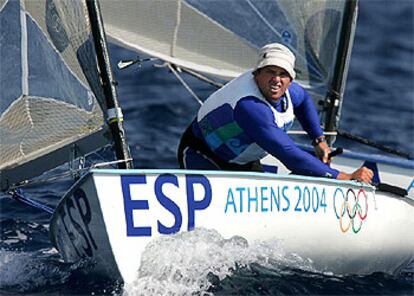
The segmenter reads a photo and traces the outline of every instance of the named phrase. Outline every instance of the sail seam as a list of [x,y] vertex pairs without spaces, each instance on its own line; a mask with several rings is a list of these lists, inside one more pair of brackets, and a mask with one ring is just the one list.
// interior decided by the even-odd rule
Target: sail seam
[[[30,113],[29,92],[29,85],[28,81],[29,77],[28,70],[29,72],[28,61],[28,38],[27,29],[26,14],[24,10],[20,9],[21,34],[21,53],[22,75],[22,99],[24,100],[24,104],[28,120],[30,124],[30,128],[25,134],[24,138],[30,133],[34,126],[33,120]],[[22,156],[25,156],[23,145],[23,141],[21,141],[19,145],[19,150]]]
[[28,95],[29,91],[28,78],[28,41],[27,32],[26,13],[22,10],[20,10],[21,32],[21,50],[22,72],[22,91],[23,95]]
[[172,42],[171,47],[170,54],[173,58],[176,46],[177,38],[180,25],[181,21],[181,0],[177,0],[177,7],[176,24],[174,30]]

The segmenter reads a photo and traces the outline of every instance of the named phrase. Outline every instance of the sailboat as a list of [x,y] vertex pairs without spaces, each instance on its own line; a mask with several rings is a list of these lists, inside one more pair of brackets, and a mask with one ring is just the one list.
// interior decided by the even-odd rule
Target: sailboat
[[[11,192],[16,199],[28,202],[18,189],[32,178],[50,169],[109,144],[114,146],[118,169],[85,168],[55,209],[51,209],[50,235],[52,243],[66,262],[75,262],[88,258],[93,262],[91,272],[101,276],[130,283],[135,279],[147,245],[158,237],[201,228],[214,229],[225,238],[242,237],[249,243],[255,241],[277,240],[283,250],[306,260],[318,271],[342,274],[399,273],[414,257],[414,201],[406,192],[412,192],[414,161],[397,160],[348,152],[335,158],[334,166],[343,170],[369,162],[375,165],[382,181],[397,186],[382,187],[350,181],[292,175],[276,159],[265,160],[278,168],[276,173],[133,169],[106,44],[106,34],[113,40],[127,47],[161,59],[173,67],[229,79],[236,76],[253,65],[258,47],[257,40],[245,34],[240,22],[248,18],[245,13],[250,10],[266,24],[262,29],[273,34],[274,41],[288,45],[298,56],[298,82],[308,89],[317,102],[322,101],[322,122],[328,134],[335,135],[339,118],[356,22],[357,1],[262,1],[228,1],[224,10],[220,1],[59,1],[47,0],[42,2],[5,0],[0,2],[1,34],[1,51],[11,55],[1,59],[1,82],[11,87],[0,89],[2,103],[0,107],[1,190]],[[231,10],[237,25],[230,26],[217,20]],[[280,23],[270,23],[265,16],[267,10],[278,16]],[[10,67],[9,60],[15,61],[19,67]],[[218,7],[207,10],[206,4]]]
[[[338,134],[376,146],[381,146],[366,139],[362,139],[338,129],[344,93],[357,19],[357,1],[321,1],[304,3],[293,1],[262,1],[255,3],[251,1],[227,1],[225,9],[216,1],[189,1],[172,1],[167,5],[144,2],[139,4],[121,4],[110,1],[102,1],[106,31],[111,41],[134,51],[157,57],[185,71],[190,70],[225,79],[232,79],[255,65],[258,48],[268,43],[279,42],[288,46],[297,55],[296,68],[298,74],[296,79],[311,95],[319,109],[322,124],[326,133],[332,144]],[[385,151],[390,151],[403,157],[389,157],[382,155],[368,155],[348,150],[334,160],[334,166],[341,171],[350,171],[364,164],[378,173],[379,181],[408,189],[413,188],[413,162],[405,159],[413,157],[408,154],[382,145]],[[289,173],[282,163],[269,156],[262,162],[277,166],[280,173]],[[249,24],[240,24],[240,20],[248,20],[257,26],[247,31]],[[305,133],[296,129],[292,134]],[[307,150],[313,150],[312,147],[300,146]],[[273,11],[273,15],[266,14],[266,11]]]

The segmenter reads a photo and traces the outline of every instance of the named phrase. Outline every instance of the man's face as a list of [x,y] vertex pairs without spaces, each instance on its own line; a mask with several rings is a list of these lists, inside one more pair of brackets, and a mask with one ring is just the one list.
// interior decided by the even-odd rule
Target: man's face
[[263,96],[268,100],[276,101],[277,100],[284,95],[285,92],[291,82],[291,78],[287,71],[281,67],[275,66],[266,66],[266,67],[259,69],[256,73],[254,77],[257,84]]

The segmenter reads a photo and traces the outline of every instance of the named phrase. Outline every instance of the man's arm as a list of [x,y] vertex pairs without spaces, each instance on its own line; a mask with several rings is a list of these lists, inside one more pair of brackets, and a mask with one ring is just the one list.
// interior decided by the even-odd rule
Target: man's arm
[[297,174],[316,176],[322,176],[336,178],[339,172],[331,168],[314,157],[310,154],[298,148],[286,133],[275,124],[273,114],[269,106],[257,98],[252,97],[248,97],[239,101],[235,108],[235,119],[239,126],[260,146],[265,150],[280,160],[288,169]]
[[295,82],[292,82],[291,86],[289,87],[289,91],[294,109],[294,113],[296,117],[299,121],[303,128],[308,134],[312,141],[313,140],[323,135],[323,132],[320,126],[320,120],[317,113],[315,106],[308,92]]
[[292,83],[289,90],[294,108],[294,112],[296,117],[299,121],[304,129],[308,134],[312,141],[312,142],[316,156],[325,163],[329,163],[328,155],[332,151],[327,144],[323,135],[323,132],[320,126],[320,123],[314,103],[309,94],[300,86],[296,83]]

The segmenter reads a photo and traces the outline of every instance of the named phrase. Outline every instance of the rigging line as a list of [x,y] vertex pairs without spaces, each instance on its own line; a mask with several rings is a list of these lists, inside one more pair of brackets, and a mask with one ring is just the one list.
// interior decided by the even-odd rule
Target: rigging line
[[213,80],[195,71],[185,68],[180,68],[182,71],[187,73],[200,80],[210,84],[211,85],[216,86],[214,87],[220,88],[224,86],[224,84]]
[[124,162],[126,163],[134,160],[131,158],[127,159],[118,160],[107,162],[94,164],[88,167],[86,167],[78,169],[74,169],[63,173],[57,174],[54,175],[47,178],[42,179],[30,180],[25,180],[18,183],[10,187],[11,191],[25,186],[45,183],[65,178],[71,176],[71,175],[81,173],[82,171],[86,171],[91,169],[98,168],[111,165],[118,164]]
[[102,152],[98,153],[98,151],[93,152],[88,155],[93,156],[94,156],[100,159],[98,160],[103,162],[105,162],[105,160],[104,156],[101,155],[101,153],[104,154],[106,154],[108,150],[111,151],[111,145],[108,145],[104,146],[100,151]]
[[172,42],[170,52],[171,57],[174,57],[174,53],[176,45],[178,33],[179,28],[181,21],[181,0],[177,0],[177,7],[176,24],[174,30]]
[[201,100],[188,85],[182,78],[170,63],[167,63],[168,68],[169,68],[176,77],[183,85],[187,90],[195,99],[201,106],[203,103]]
[[15,189],[8,192],[8,194],[11,195],[11,198],[24,203],[28,205],[42,210],[50,214],[53,214],[54,210],[54,209],[50,207],[45,204],[39,202],[28,197],[26,197],[21,189]]
[[344,137],[372,147],[374,147],[385,152],[386,152],[400,156],[409,159],[413,159],[414,157],[411,153],[404,152],[397,149],[395,149],[386,145],[375,142],[366,138],[355,135],[352,134],[343,130],[337,129],[338,135],[339,135]]

